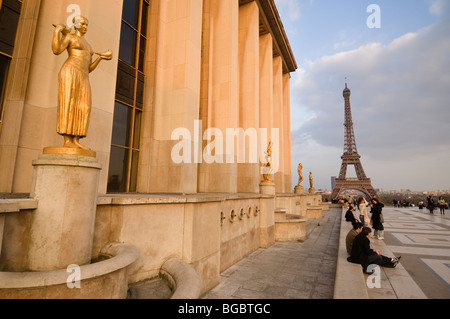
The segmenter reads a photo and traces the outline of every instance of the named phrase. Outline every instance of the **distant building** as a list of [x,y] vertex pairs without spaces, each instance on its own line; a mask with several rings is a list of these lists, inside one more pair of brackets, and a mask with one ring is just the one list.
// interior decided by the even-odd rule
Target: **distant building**
[[331,190],[333,190],[336,184],[336,178],[337,178],[336,176],[332,176],[331,179]]

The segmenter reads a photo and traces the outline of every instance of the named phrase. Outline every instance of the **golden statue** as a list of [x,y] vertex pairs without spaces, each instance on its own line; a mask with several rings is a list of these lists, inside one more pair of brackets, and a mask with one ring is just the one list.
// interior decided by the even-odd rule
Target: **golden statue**
[[298,170],[299,178],[298,185],[296,186],[300,186],[300,185],[303,180],[302,169],[303,168],[302,163],[299,163]]
[[313,181],[312,172],[309,173],[309,178],[310,188],[313,189]]
[[272,151],[271,149],[273,144],[272,141],[270,141],[267,148],[265,152],[266,156],[266,163],[264,164],[263,171],[263,182],[268,182],[272,183],[273,181],[270,177],[270,175],[272,171],[272,166],[271,162],[272,156]]
[[[55,29],[53,34],[52,51],[56,56],[67,50],[69,56],[59,72],[58,79],[58,103],[57,126],[57,133],[64,137],[64,145],[62,149],[50,148],[44,149],[44,153],[59,153],[95,156],[95,152],[90,151],[90,149],[79,142],[80,138],[86,137],[88,128],[91,110],[91,91],[89,79],[89,74],[95,70],[102,59],[109,60],[113,59],[111,50],[101,53],[94,52],[85,38],[88,27],[88,19],[81,16],[73,19],[75,32],[72,34],[72,28],[62,24],[54,25]],[[99,56],[93,61],[94,54]]]

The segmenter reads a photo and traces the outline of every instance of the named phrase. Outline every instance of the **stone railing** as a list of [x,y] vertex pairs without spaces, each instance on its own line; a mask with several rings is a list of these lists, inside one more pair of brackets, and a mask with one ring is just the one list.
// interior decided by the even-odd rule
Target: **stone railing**
[[0,256],[1,254],[2,244],[3,240],[4,228],[6,216],[8,214],[19,213],[24,210],[32,210],[37,208],[38,204],[38,200],[34,199],[26,198],[6,198],[11,196],[2,195],[4,196],[0,196]]

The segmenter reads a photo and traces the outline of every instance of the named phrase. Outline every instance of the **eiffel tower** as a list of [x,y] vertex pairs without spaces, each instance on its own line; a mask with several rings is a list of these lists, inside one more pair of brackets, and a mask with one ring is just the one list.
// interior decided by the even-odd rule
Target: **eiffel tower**
[[[344,125],[345,129],[344,152],[341,157],[342,161],[339,177],[335,180],[335,184],[331,196],[331,200],[336,201],[342,193],[347,190],[357,190],[363,192],[369,199],[378,196],[371,184],[371,180],[366,176],[360,160],[361,157],[357,151],[352,118],[350,100],[351,91],[348,89],[346,80],[344,92],[343,93],[345,104],[345,121]],[[357,176],[356,178],[346,178],[348,165],[353,165]]]

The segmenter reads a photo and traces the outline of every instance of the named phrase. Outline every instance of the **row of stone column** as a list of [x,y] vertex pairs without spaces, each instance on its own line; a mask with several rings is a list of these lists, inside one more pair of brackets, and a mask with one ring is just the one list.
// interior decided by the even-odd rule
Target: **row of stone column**
[[[270,33],[260,35],[259,25],[260,13],[256,1],[239,7],[239,0],[166,0],[152,2],[150,51],[154,50],[148,61],[148,79],[145,111],[138,192],[239,192],[258,193],[261,179],[260,162],[250,163],[249,153],[256,148],[262,160],[268,141],[272,140],[274,168],[279,170],[273,175],[278,192],[291,192],[289,88],[290,73],[283,73],[282,57],[273,55],[273,39]],[[197,155],[197,162],[177,164],[170,158],[171,150],[178,141],[172,140],[171,132],[178,127],[186,127],[191,131],[192,159]],[[234,149],[234,160],[229,161],[231,154],[226,145],[226,129],[256,129],[258,136],[257,146],[250,138],[246,139],[246,157],[244,163],[238,163],[236,138]],[[203,133],[210,128],[216,128],[223,133],[223,147],[215,147],[214,154],[217,158],[223,158],[223,163],[207,163],[201,159],[206,146],[214,141],[213,137],[198,144],[195,138],[195,120],[200,120],[202,132],[197,136],[204,137]],[[267,130],[267,139],[260,135],[259,128]],[[272,134],[272,128],[278,128],[278,137]],[[221,149],[224,154],[217,154]]]

